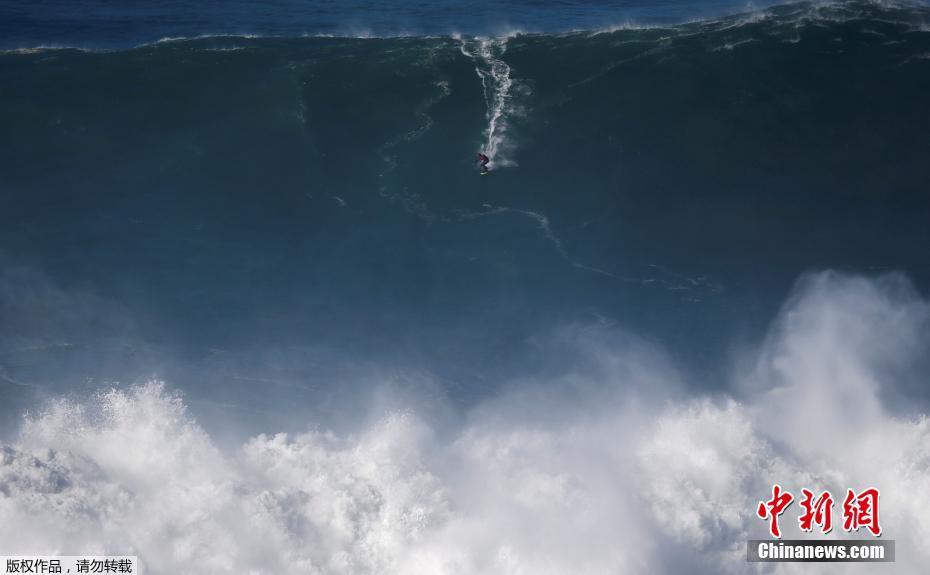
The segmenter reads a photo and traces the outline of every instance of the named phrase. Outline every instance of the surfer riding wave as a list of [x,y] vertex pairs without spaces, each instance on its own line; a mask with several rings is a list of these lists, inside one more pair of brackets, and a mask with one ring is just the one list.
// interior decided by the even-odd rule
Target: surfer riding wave
[[490,161],[490,158],[486,154],[482,153],[478,153],[476,160],[480,166],[480,172],[483,174],[488,173],[489,169],[488,165]]

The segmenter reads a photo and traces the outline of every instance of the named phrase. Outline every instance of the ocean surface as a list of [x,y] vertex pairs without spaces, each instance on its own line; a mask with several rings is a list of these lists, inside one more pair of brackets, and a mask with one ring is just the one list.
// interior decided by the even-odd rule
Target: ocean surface
[[[304,573],[746,573],[744,540],[764,537],[766,525],[751,514],[774,482],[844,487],[881,484],[887,537],[898,540],[897,573],[918,573],[930,556],[930,430],[925,416],[930,398],[930,265],[930,8],[926,3],[852,1],[774,5],[733,2],[442,2],[436,3],[298,2],[0,2],[0,439],[0,553],[138,553],[152,573],[185,573],[195,556],[209,562],[205,572]],[[489,154],[491,173],[479,175],[476,153]]]
[[127,48],[165,38],[210,35],[251,35],[292,37],[326,35],[366,37],[441,35],[463,34],[497,36],[516,31],[549,33],[633,25],[672,24],[758,9],[777,3],[770,0],[759,2],[739,0],[561,0],[550,2],[535,0],[440,0],[432,2],[409,0],[386,2],[367,0],[273,0],[258,2],[243,0],[208,0],[197,2],[170,0],[119,2],[100,0],[44,0],[33,2],[3,0],[0,4],[0,49],[29,47],[38,45],[104,48]]

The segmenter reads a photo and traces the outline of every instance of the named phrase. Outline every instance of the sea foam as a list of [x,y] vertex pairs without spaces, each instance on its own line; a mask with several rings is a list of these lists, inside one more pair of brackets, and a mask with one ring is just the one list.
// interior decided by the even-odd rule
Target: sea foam
[[[60,398],[24,419],[19,439],[0,450],[0,551],[7,554],[137,554],[149,573],[515,574],[606,573],[746,572],[744,540],[765,536],[766,525],[752,513],[775,481],[793,490],[880,487],[884,537],[898,540],[897,573],[918,573],[930,556],[930,423],[917,411],[903,412],[890,399],[903,379],[925,376],[919,357],[925,354],[928,307],[898,276],[872,280],[823,274],[803,280],[762,344],[739,362],[729,395],[699,398],[684,393],[680,374],[662,351],[632,336],[608,345],[587,330],[568,328],[558,336],[601,360],[598,378],[569,376],[556,382],[516,385],[469,411],[451,432],[438,430],[415,411],[389,410],[343,436],[321,430],[255,436],[237,449],[223,452],[189,413],[182,397],[158,382],[113,389],[82,400]],[[788,539],[799,532],[788,512],[781,523]],[[774,571],[794,572],[786,563]]]

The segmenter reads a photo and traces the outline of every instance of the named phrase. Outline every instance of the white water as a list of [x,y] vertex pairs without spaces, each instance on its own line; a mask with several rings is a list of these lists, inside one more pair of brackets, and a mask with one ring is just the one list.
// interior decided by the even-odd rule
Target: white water
[[486,115],[487,125],[483,135],[484,142],[482,150],[490,159],[490,167],[509,167],[517,165],[512,156],[514,145],[508,135],[510,118],[520,112],[513,98],[514,81],[511,76],[511,67],[503,60],[509,37],[501,38],[477,38],[471,41],[461,40],[460,51],[475,62],[475,71],[481,81],[486,105]]
[[[150,574],[211,573],[437,575],[740,573],[757,571],[745,563],[745,539],[765,537],[766,525],[752,513],[775,481],[792,490],[876,486],[882,490],[883,538],[897,539],[896,573],[922,573],[930,555],[930,421],[896,414],[889,401],[910,377],[925,382],[929,307],[896,278],[874,281],[825,275],[807,279],[788,303],[765,341],[736,364],[731,397],[695,397],[664,353],[635,337],[592,326],[570,326],[550,337],[554,345],[579,349],[600,367],[595,371],[514,387],[468,412],[463,422],[441,430],[412,411],[383,411],[344,437],[317,430],[298,435],[259,435],[232,452],[224,452],[186,411],[184,401],[156,382],[77,401],[60,399],[25,420],[19,440],[0,448],[0,554],[138,554]],[[771,573],[835,573],[828,565],[769,565]],[[798,536],[795,513],[789,510],[781,520],[786,539]],[[870,566],[848,564],[843,572],[870,573]]]

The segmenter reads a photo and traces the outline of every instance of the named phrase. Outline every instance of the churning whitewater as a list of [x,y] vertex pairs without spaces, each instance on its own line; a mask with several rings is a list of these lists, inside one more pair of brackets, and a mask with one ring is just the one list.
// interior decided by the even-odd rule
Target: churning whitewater
[[[927,377],[919,358],[929,350],[919,336],[930,328],[930,307],[898,276],[873,281],[826,274],[806,278],[734,383],[743,400],[685,396],[683,379],[661,351],[629,335],[619,339],[605,332],[569,329],[555,337],[595,358],[601,379],[572,374],[571,383],[548,381],[514,387],[475,406],[461,424],[441,430],[414,410],[374,410],[370,422],[344,435],[318,429],[292,434],[257,435],[235,450],[221,451],[187,411],[184,400],[156,382],[102,391],[89,401],[58,399],[25,419],[19,439],[0,450],[0,534],[4,546],[26,553],[133,553],[142,558],[147,573],[181,573],[193,563],[206,572],[375,574],[569,573],[743,572],[744,540],[759,532],[758,520],[747,511],[774,480],[831,488],[868,483],[881,484],[884,523],[899,545],[897,573],[919,573],[930,551],[923,538],[930,528],[924,509],[930,500],[928,420],[895,417],[883,396],[895,392],[886,383],[902,376]],[[797,432],[814,421],[819,427],[814,435]],[[786,523],[786,538],[798,535],[797,525]],[[775,571],[793,572],[788,563]]]

